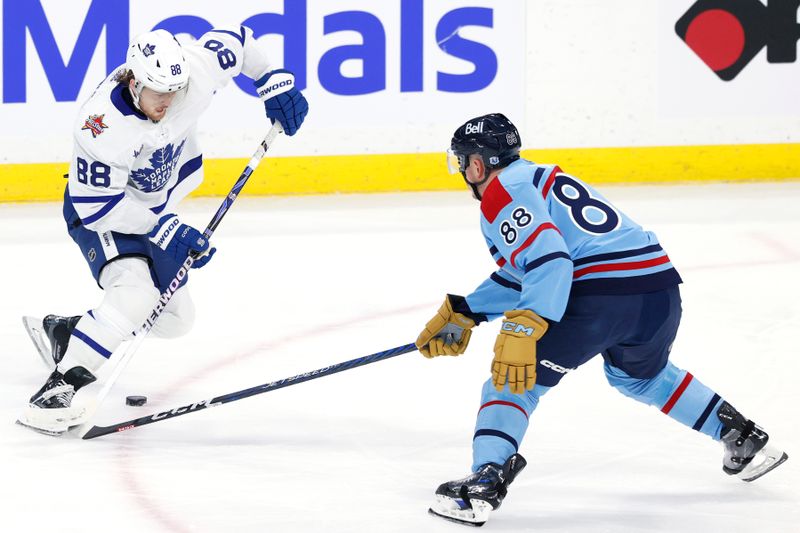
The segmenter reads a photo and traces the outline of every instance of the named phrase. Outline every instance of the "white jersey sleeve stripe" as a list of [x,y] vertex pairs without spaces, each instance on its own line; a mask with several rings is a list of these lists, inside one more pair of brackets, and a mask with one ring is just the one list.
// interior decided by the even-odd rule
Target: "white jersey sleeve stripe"
[[246,38],[245,29],[242,27],[240,27],[241,34],[237,34],[236,32],[230,30],[220,29],[215,29],[209,30],[209,33],[221,33],[230,35],[237,39],[244,48]]

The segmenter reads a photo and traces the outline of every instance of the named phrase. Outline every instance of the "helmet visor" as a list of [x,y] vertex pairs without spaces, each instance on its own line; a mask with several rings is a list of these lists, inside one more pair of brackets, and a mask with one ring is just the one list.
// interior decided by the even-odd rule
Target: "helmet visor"
[[448,170],[450,174],[455,174],[461,172],[465,172],[466,168],[466,156],[456,153],[451,147],[447,151],[447,162]]

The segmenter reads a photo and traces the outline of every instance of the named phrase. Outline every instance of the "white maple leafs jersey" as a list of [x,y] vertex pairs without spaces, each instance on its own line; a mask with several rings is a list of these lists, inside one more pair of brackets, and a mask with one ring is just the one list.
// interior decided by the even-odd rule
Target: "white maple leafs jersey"
[[81,109],[74,127],[74,152],[70,167],[66,201],[71,201],[86,228],[100,233],[110,231],[131,234],[146,234],[154,227],[162,214],[174,212],[175,206],[202,182],[202,154],[196,139],[196,123],[217,90],[225,86],[231,78],[241,73],[255,80],[271,69],[266,55],[256,42],[249,28],[241,27],[234,29],[213,29],[193,43],[182,46],[190,72],[188,87],[178,93],[161,121],[153,122],[135,107],[127,90],[113,79],[123,65],[102,82]]

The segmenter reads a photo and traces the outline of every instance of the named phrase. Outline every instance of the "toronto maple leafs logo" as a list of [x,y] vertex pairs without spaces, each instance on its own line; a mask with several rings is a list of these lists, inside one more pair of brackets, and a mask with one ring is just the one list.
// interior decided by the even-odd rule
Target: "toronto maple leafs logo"
[[90,131],[94,139],[109,127],[104,123],[104,114],[101,115],[91,115],[85,120],[84,124],[81,129]]
[[147,57],[148,57],[154,53],[156,47],[155,46],[148,43],[148,45],[147,43],[143,49],[142,47],[142,52],[146,58]]
[[139,169],[132,170],[130,174],[130,179],[137,188],[144,192],[153,192],[161,190],[169,180],[173,171],[176,167],[185,143],[185,138],[176,148],[172,143],[168,144],[164,147],[155,150],[149,160],[151,166]]

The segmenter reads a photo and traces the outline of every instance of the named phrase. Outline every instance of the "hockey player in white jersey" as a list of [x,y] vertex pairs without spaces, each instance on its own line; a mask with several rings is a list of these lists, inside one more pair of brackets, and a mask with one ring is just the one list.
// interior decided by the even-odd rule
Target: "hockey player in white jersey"
[[[196,139],[196,122],[218,90],[240,72],[253,79],[271,122],[279,121],[287,135],[294,135],[303,122],[309,106],[288,70],[273,68],[248,27],[211,30],[195,42],[183,46],[165,29],[142,34],[130,44],[125,63],[102,82],[81,109],[74,125],[74,154],[71,160],[63,210],[69,233],[81,250],[96,281],[105,292],[101,304],[78,317],[47,316],[41,325],[52,345],[52,373],[32,398],[19,423],[46,433],[59,434],[82,421],[83,410],[71,405],[75,392],[96,380],[95,374],[116,349],[142,324],[189,253],[200,254],[192,268],[204,267],[216,252],[198,230],[179,221],[175,207],[202,182],[202,155]],[[185,285],[177,290],[151,332],[160,338],[180,336],[191,329],[195,309]]]

